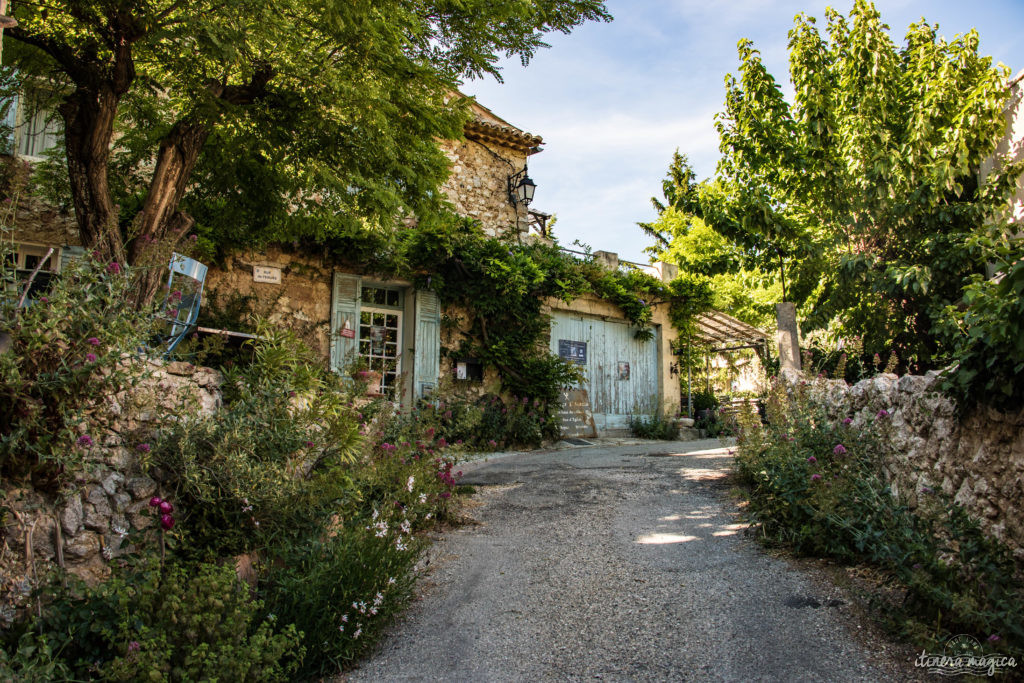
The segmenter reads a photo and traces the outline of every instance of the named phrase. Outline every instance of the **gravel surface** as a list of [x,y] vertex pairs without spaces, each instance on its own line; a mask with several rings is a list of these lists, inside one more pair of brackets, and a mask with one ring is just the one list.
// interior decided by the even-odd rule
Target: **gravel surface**
[[859,628],[841,592],[783,559],[770,557],[744,534],[725,480],[731,458],[717,440],[690,442],[654,442],[513,454],[464,466],[464,482],[478,487],[473,515],[480,522],[446,533],[431,552],[433,560],[423,594],[370,658],[346,678],[352,681],[719,680],[726,681],[872,681],[911,678],[914,670],[851,635]]

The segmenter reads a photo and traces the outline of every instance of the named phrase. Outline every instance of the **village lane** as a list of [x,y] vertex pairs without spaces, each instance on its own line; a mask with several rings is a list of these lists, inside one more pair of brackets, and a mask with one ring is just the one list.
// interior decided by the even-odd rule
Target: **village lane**
[[852,636],[859,627],[841,591],[788,561],[771,556],[746,536],[726,479],[732,457],[716,439],[693,442],[659,442],[514,454],[464,466],[464,482],[478,487],[473,515],[479,522],[446,533],[431,552],[431,573],[423,583],[422,596],[392,630],[377,652],[346,678],[352,681],[529,681],[554,680],[879,681],[914,677],[904,652],[882,651],[877,639]]

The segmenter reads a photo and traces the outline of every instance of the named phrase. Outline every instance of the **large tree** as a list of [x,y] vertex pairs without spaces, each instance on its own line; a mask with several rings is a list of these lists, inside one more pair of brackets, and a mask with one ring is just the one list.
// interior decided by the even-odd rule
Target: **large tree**
[[1019,168],[1008,164],[979,187],[978,173],[982,160],[992,155],[1005,128],[1006,71],[978,53],[978,34],[973,31],[946,42],[934,26],[921,22],[910,26],[903,45],[895,45],[873,4],[857,0],[847,18],[829,9],[824,36],[812,18],[799,14],[789,35],[792,102],[788,101],[749,40],[739,42],[740,75],[727,77],[725,110],[716,118],[722,156],[714,177],[697,184],[684,167],[669,174],[667,196],[671,205],[701,220],[740,249],[745,264],[785,275],[787,293],[806,312],[805,329],[828,328],[840,336],[862,336],[868,352],[896,349],[905,364],[926,368],[941,362],[946,351],[935,327],[945,308],[962,300],[962,288],[972,274],[981,272],[992,253],[981,245],[1007,241],[1012,231],[1004,211]]
[[[498,74],[496,63],[501,55],[531,59],[547,31],[567,31],[587,20],[609,20],[601,0],[279,0],[90,0],[11,0],[9,13],[18,20],[4,54],[26,81],[55,93],[63,125],[71,196],[83,243],[118,259],[139,263],[153,244],[172,245],[190,230],[195,220],[182,207],[183,196],[196,189],[225,206],[244,196],[249,216],[283,208],[297,219],[345,215],[348,220],[385,221],[435,202],[437,186],[448,168],[436,142],[459,136],[466,109],[453,94],[462,78]],[[204,152],[210,152],[202,188],[194,187],[193,176]],[[314,234],[331,229],[312,219],[299,230]]]

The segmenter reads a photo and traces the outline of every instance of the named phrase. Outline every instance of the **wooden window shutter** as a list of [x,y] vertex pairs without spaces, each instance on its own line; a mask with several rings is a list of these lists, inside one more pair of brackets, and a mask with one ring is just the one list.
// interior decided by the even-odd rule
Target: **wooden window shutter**
[[72,261],[80,258],[85,255],[85,251],[84,247],[78,246],[68,246],[60,250],[60,269],[63,270],[69,266]]
[[414,381],[415,397],[420,398],[430,394],[436,386],[440,373],[440,304],[436,293],[425,290],[418,290],[415,294],[416,313]]
[[0,102],[0,125],[2,129],[3,136],[0,144],[3,148],[1,151],[6,154],[14,154],[16,147],[16,138],[15,134],[17,123],[17,116],[19,104],[19,95],[13,95],[13,96]]
[[333,278],[331,329],[331,346],[330,363],[331,369],[337,372],[343,370],[348,363],[356,358],[358,351],[359,312],[359,299],[361,278],[350,274],[335,272]]

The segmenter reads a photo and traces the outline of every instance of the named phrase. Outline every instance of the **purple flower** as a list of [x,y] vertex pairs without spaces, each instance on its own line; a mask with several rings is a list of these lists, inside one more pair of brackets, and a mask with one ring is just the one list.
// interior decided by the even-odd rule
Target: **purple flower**
[[139,443],[136,448],[139,452],[143,453],[147,453],[151,451],[151,446],[147,443]]
[[443,438],[438,439],[437,445],[441,448],[445,448],[447,446],[447,442],[445,438],[441,437]]
[[49,299],[47,297],[44,296],[39,298],[39,300],[43,303],[48,303]]
[[933,493],[933,489],[927,486],[922,486],[920,490],[921,494],[929,494]]
[[159,511],[164,515],[169,515],[173,512],[174,508],[172,504],[168,501],[164,500],[159,505]]
[[813,481],[817,481],[822,479],[820,478],[822,478],[820,474],[814,473],[816,474],[812,474],[811,479]]
[[488,441],[489,446],[493,448],[497,446],[497,442],[493,439]]
[[833,453],[838,456],[839,455],[844,455],[847,451],[844,445],[838,444],[833,448]]
[[173,528],[175,521],[172,515],[168,514],[163,514],[160,518],[160,523],[161,527],[165,530],[169,530]]
[[136,652],[140,650],[142,645],[137,641],[131,641],[128,645],[128,652]]
[[307,448],[311,448],[315,446],[315,443],[312,441],[308,441],[308,440],[304,442],[304,443]]
[[100,344],[100,340],[96,337],[91,337],[87,339],[87,343],[94,346],[99,346]]
[[158,507],[164,502],[163,499],[157,496],[155,496],[150,499],[149,504],[150,507]]
[[451,493],[446,491],[447,492],[444,492],[440,493],[440,497],[444,499],[447,499],[451,497]]
[[86,361],[90,363],[93,363],[97,361],[97,357],[96,355],[92,353],[88,353],[87,355],[86,353]]
[[916,570],[921,568],[921,564],[919,563],[914,563],[912,566],[912,568]]
[[812,455],[807,458],[807,462],[812,464],[817,462],[817,461],[816,457]]
[[843,424],[845,425],[849,425],[853,422],[852,418],[848,417],[843,420]]
[[996,634],[992,634],[986,639],[990,642],[996,642],[1002,639],[1000,636]]
[[876,418],[884,418],[889,416],[889,412],[884,409],[880,409],[876,414]]
[[120,265],[116,261],[110,263],[107,268],[108,272],[115,275],[120,273],[122,269]]
[[94,445],[93,439],[88,435],[83,435],[78,438],[77,443],[79,446],[86,447],[90,447]]

